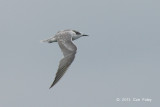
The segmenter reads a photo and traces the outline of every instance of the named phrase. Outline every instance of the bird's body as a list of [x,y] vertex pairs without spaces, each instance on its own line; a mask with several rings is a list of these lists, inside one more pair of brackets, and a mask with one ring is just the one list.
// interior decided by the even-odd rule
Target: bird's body
[[77,48],[73,43],[72,40],[75,40],[83,36],[89,36],[84,34],[83,34],[75,30],[62,30],[64,31],[60,31],[55,34],[55,36],[50,38],[46,40],[41,41],[43,42],[47,42],[50,43],[54,42],[58,42],[59,46],[60,47],[62,52],[63,52],[64,58],[60,60],[58,69],[56,75],[55,79],[52,84],[50,88],[52,88],[60,79],[64,74],[73,61],[74,60]]

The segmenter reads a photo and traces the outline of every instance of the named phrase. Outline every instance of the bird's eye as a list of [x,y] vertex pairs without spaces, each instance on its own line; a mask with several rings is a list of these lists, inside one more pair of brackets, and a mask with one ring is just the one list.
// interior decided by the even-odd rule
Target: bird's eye
[[76,34],[77,35],[81,35],[81,33],[77,31],[73,30]]

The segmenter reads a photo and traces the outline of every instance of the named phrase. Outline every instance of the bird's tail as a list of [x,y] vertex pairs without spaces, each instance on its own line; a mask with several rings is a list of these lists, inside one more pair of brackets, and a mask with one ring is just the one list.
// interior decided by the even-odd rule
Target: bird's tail
[[44,40],[39,41],[42,42],[49,42],[47,43],[57,42],[56,38],[52,37],[51,38]]

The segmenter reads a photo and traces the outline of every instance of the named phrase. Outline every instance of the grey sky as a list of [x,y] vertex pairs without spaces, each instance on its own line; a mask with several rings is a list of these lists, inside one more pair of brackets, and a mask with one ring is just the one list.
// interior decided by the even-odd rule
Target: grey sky
[[[0,0],[0,36],[1,34],[0,45],[1,52],[0,59],[0,82],[1,86],[0,97],[0,107],[109,107],[107,106],[116,107],[143,107],[141,106],[151,107],[160,105],[159,100],[159,92],[160,88],[159,84],[160,58],[160,12],[160,1],[156,0],[75,0]],[[49,87],[53,80],[58,67],[59,60],[63,57],[57,43],[49,44],[45,43],[41,44],[39,41],[54,35],[58,30],[67,29],[71,28],[90,35],[89,37],[80,38],[74,42],[78,48],[75,60],[62,79],[53,88],[49,90]],[[115,102],[116,98],[151,98],[153,102]]]

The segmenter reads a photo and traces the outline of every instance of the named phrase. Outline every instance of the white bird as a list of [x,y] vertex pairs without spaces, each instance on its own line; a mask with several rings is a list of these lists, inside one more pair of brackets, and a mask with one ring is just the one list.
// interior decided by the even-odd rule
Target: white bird
[[75,30],[62,30],[64,31],[60,31],[55,34],[55,36],[50,38],[46,40],[42,40],[42,42],[46,42],[50,43],[54,42],[58,42],[59,46],[60,47],[62,52],[63,52],[64,58],[63,58],[60,60],[58,69],[54,80],[50,87],[51,88],[57,83],[64,74],[73,61],[74,60],[77,48],[73,43],[72,40],[75,40],[83,36],[89,36],[85,34],[83,34]]

